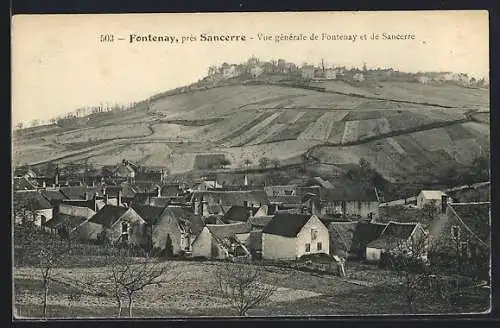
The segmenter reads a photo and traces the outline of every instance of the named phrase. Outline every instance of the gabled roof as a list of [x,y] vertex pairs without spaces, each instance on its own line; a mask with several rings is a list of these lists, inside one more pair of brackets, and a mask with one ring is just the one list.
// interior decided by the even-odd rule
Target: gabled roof
[[345,184],[340,187],[338,186],[332,189],[320,188],[320,199],[325,202],[344,201],[378,201],[377,196],[375,190],[367,190],[360,187],[362,186]]
[[369,243],[379,238],[382,232],[385,228],[386,224],[381,223],[377,223],[365,222],[360,221],[358,224],[354,233],[353,240],[351,246],[351,250],[355,251],[359,251],[364,250]]
[[160,192],[162,197],[173,197],[178,196],[181,190],[180,189],[178,184],[166,184],[168,185],[163,185]]
[[271,220],[272,220],[273,216],[257,216],[259,217],[254,217],[250,218],[249,222],[251,223],[252,227],[263,228],[268,225]]
[[439,190],[422,190],[421,193],[425,199],[430,199],[441,200],[441,198],[443,195],[447,195],[445,193]]
[[52,202],[53,201],[59,201],[65,199],[67,199],[68,198],[59,191],[60,190],[54,190],[46,189],[41,191],[42,196],[46,198],[48,200]]
[[39,191],[16,191],[13,196],[14,202],[20,204],[27,206],[33,210],[51,209],[52,205],[47,199],[43,197]]
[[96,208],[96,204],[97,200],[92,199],[88,200],[71,200],[65,199],[63,200],[62,200],[61,204],[66,205],[68,205],[80,207],[86,207],[92,210],[95,210]]
[[14,177],[13,180],[13,189],[16,190],[35,190],[37,187],[37,185],[35,181],[33,181],[33,182],[28,179],[24,177]]
[[85,199],[86,197],[86,192],[91,197],[96,194],[99,196],[103,196],[103,194],[99,187],[94,187],[76,186],[73,186],[69,187],[62,187],[60,188],[60,192],[68,199]]
[[223,224],[219,225],[215,225],[207,224],[206,226],[209,231],[216,237],[220,239],[231,237],[237,234],[249,233],[251,231],[251,227],[248,223],[238,222],[240,223]]
[[387,225],[381,234],[381,238],[393,238],[406,240],[411,237],[412,233],[419,224],[417,223],[406,223],[396,222],[390,221]]
[[304,225],[308,222],[312,215],[295,214],[283,213],[277,213],[273,218],[267,226],[263,229],[263,233],[278,235],[288,237],[295,237],[300,231]]
[[203,219],[199,216],[195,214],[180,206],[176,206],[170,205],[165,208],[163,215],[165,216],[169,216],[179,221],[188,221],[192,233],[196,235],[199,234],[205,225]]
[[295,195],[280,195],[276,196],[268,196],[268,198],[270,203],[287,204],[302,204],[303,202],[303,198],[299,196]]
[[128,208],[110,205],[106,205],[88,220],[90,222],[102,225],[109,228],[125,214],[126,212],[131,210],[131,208]]
[[337,253],[341,252],[348,253],[351,251],[355,233],[358,226],[358,221],[351,221],[349,222],[330,222],[328,225],[329,234],[330,238],[330,249],[331,253]]
[[234,205],[224,214],[223,219],[225,221],[234,221],[247,222],[250,216],[250,211],[252,211],[252,215],[254,215],[258,210],[258,209],[246,207],[238,205]]
[[211,203],[219,203],[224,206],[243,205],[245,200],[248,202],[248,205],[253,204],[257,205],[260,204],[264,205],[268,203],[268,198],[266,192],[263,190],[246,190],[244,191],[202,191],[193,193],[193,199],[198,200],[202,197]]
[[163,213],[166,207],[150,206],[148,205],[132,204],[132,209],[134,209],[139,216],[147,223],[151,225],[155,225]]
[[469,229],[469,232],[485,244],[489,244],[491,230],[490,217],[491,203],[487,202],[483,202],[479,203],[472,203],[450,204],[450,206],[456,214],[458,220]]
[[57,213],[53,218],[45,223],[45,226],[52,229],[56,229],[64,225],[68,228],[70,229],[70,231],[76,228],[85,221],[86,221],[86,218],[82,216],[74,216],[66,214],[61,213]]

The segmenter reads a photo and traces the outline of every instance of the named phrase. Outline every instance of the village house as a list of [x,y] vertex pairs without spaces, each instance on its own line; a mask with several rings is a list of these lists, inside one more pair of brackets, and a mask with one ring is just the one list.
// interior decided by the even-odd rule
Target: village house
[[247,207],[239,205],[233,205],[222,217],[222,221],[226,223],[244,222],[248,222],[251,218],[258,217],[267,216],[268,212],[268,206],[264,205],[259,208],[253,207]]
[[192,256],[215,259],[225,259],[237,257],[250,257],[250,252],[245,244],[249,243],[251,227],[249,223],[239,222],[240,223],[224,224],[207,224],[195,239],[192,244]]
[[387,224],[383,223],[372,222],[367,220],[351,221],[336,221],[330,222],[323,220],[323,221],[328,228],[330,240],[330,254],[338,256],[347,259],[362,259],[366,257],[366,248],[369,243],[379,238],[383,230],[386,228]]
[[365,76],[361,73],[355,73],[352,78],[353,80],[353,81],[357,82],[361,82],[365,80]]
[[134,164],[124,159],[120,165],[113,171],[113,177],[133,180],[134,179],[136,175],[137,165]]
[[426,259],[425,240],[426,232],[420,223],[403,223],[391,221],[386,225],[379,238],[369,243],[366,247],[366,260],[371,261],[379,261],[381,257],[382,253],[392,251],[404,253],[418,247],[422,253],[422,259]]
[[336,217],[356,217],[374,219],[379,217],[379,199],[375,190],[364,190],[356,186],[350,186],[347,184],[330,189],[324,188],[308,188],[309,191],[304,195],[304,200],[308,202],[311,213],[321,216],[330,215]]
[[180,206],[169,205],[165,207],[139,206],[133,206],[139,214],[145,217],[152,228],[152,232],[151,236],[152,242],[152,248],[168,256],[174,256],[191,252],[191,244],[195,237],[200,233],[204,226],[203,220],[198,216]]
[[228,65],[227,67],[223,67],[222,69],[222,73],[223,77],[227,79],[235,77],[240,75],[240,73],[236,65]]
[[454,258],[459,255],[465,258],[473,258],[478,259],[482,257],[482,261],[488,261],[489,252],[491,243],[491,202],[449,203],[445,202],[442,206],[441,214],[433,223],[429,229],[429,235],[438,253],[444,254]]
[[417,202],[416,206],[421,209],[425,207],[424,206],[428,204],[434,206],[435,206],[437,210],[441,205],[441,204],[443,197],[447,197],[447,195],[443,192],[439,190],[423,190],[418,194],[417,198]]
[[15,204],[15,206],[18,206],[20,210],[24,209],[24,214],[19,211],[16,213],[16,217],[14,217],[15,223],[19,224],[23,223],[23,216],[26,215],[31,219],[36,226],[41,227],[47,222],[51,220],[53,216],[53,206],[40,192],[35,190],[36,191],[16,191],[13,196]]
[[197,191],[193,192],[190,202],[192,204],[194,213],[203,216],[208,216],[208,207],[215,205],[220,205],[224,213],[228,211],[233,205],[240,205],[246,207],[258,208],[269,203],[267,195],[264,190],[245,190],[223,191],[211,191]]
[[75,229],[75,234],[78,239],[89,241],[107,241],[113,244],[120,243],[124,243],[141,246],[146,248],[150,246],[150,237],[151,233],[148,228],[147,222],[139,216],[136,211],[131,208],[110,205],[106,205],[93,216]]
[[264,69],[260,66],[252,66],[250,70],[250,74],[252,78],[255,78],[263,74],[264,73]]
[[311,65],[306,65],[301,68],[301,75],[303,79],[313,79],[315,76],[315,67]]
[[267,259],[294,260],[299,258],[303,255],[321,253],[329,254],[329,236],[327,228],[316,215],[304,215],[298,214],[278,213],[262,231],[262,258]]
[[45,231],[65,237],[69,237],[74,234],[75,230],[88,219],[86,216],[83,216],[61,213],[60,212],[55,214],[51,220],[47,222],[42,226]]

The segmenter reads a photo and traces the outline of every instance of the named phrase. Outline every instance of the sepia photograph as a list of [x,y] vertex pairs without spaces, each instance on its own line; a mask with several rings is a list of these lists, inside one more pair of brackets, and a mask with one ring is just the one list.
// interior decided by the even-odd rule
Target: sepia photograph
[[391,316],[487,314],[491,312],[490,70],[488,12],[484,10],[432,11],[300,12],[16,15],[12,17],[12,106],[11,110],[12,180],[12,313],[15,320],[223,318],[346,316]]

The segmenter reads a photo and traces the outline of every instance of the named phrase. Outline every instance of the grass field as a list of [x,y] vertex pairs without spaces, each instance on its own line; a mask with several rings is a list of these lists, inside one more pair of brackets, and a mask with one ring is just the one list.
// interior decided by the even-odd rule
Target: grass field
[[[274,283],[278,289],[269,301],[250,311],[249,316],[284,315],[343,315],[408,313],[401,293],[383,286],[394,280],[394,274],[371,265],[366,265],[356,262],[349,262],[347,269],[348,277],[325,276],[283,268],[267,267],[261,278],[263,283]],[[215,262],[177,262],[165,262],[168,269],[163,278],[172,280],[160,287],[149,287],[140,293],[135,302],[134,312],[136,317],[164,317],[215,316],[234,316],[235,313],[220,296],[215,283],[214,272],[219,263]],[[49,317],[115,317],[117,312],[114,299],[90,295],[73,283],[76,280],[97,278],[106,272],[106,267],[92,267],[90,268],[75,268],[57,269],[54,276],[60,281],[53,284],[49,294]],[[15,312],[22,317],[40,317],[41,311],[40,272],[33,268],[15,268],[14,274],[15,298]],[[418,299],[419,313],[438,313],[458,311],[445,301]],[[487,310],[488,295],[482,295],[481,302],[470,302],[465,310],[469,312]],[[69,305],[68,294],[80,294],[80,299]]]

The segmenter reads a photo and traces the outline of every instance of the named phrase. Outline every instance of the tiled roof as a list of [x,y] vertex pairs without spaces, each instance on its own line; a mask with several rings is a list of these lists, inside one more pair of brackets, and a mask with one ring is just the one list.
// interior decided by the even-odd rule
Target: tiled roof
[[223,219],[225,221],[234,221],[247,222],[250,216],[250,211],[252,211],[252,216],[256,213],[258,209],[250,208],[238,205],[234,205],[224,214]]
[[161,216],[165,209],[165,207],[161,207],[145,205],[133,204],[131,206],[141,218],[149,224],[154,225],[156,224],[158,220]]
[[351,251],[357,251],[355,252],[363,251],[369,243],[379,238],[382,232],[385,228],[387,224],[364,222],[359,222],[354,233],[353,239],[351,245]]
[[260,216],[256,217],[252,217],[249,221],[251,223],[252,227],[263,228],[268,225],[271,220],[272,220],[273,216]]
[[171,197],[178,196],[181,190],[180,189],[178,184],[168,184],[161,187],[161,196],[166,197]]
[[267,226],[263,229],[263,233],[278,235],[288,237],[295,237],[300,231],[304,225],[308,222],[312,215],[295,214],[283,213],[277,213],[273,218]]
[[46,198],[47,200],[52,201],[59,201],[65,199],[67,199],[67,197],[62,194],[59,190],[54,190],[46,189],[41,191],[42,196]]
[[128,208],[110,205],[106,205],[88,220],[90,222],[102,225],[109,228],[124,215],[128,211],[132,209]]
[[239,222],[241,223],[236,223],[216,225],[206,225],[209,231],[215,236],[220,239],[228,238],[237,234],[249,233],[251,231],[251,227],[248,223]]
[[330,222],[328,225],[329,234],[330,238],[330,251],[332,254],[343,253],[345,254],[350,252],[352,245],[354,237],[358,224],[355,220],[350,222]]
[[171,217],[179,221],[188,221],[192,233],[196,235],[199,234],[205,225],[201,217],[195,214],[180,206],[167,206],[163,215]]
[[471,203],[469,204],[450,204],[450,205],[463,223],[469,228],[485,243],[489,243],[490,236],[491,230],[490,217],[491,203]]
[[22,204],[29,207],[33,210],[51,209],[52,205],[47,199],[43,197],[39,191],[16,191],[13,196],[14,203]]
[[96,204],[97,200],[92,199],[88,200],[70,200],[64,199],[61,204],[63,204],[81,207],[86,207],[92,210],[95,210],[96,208]]
[[202,197],[209,202],[209,204],[220,204],[224,206],[240,205],[244,205],[245,200],[250,206],[252,204],[257,205],[261,204],[263,205],[268,203],[268,196],[264,190],[253,190],[249,191],[208,191],[198,192],[194,193],[193,198],[198,200]]
[[103,194],[100,188],[96,187],[74,186],[70,187],[62,187],[60,188],[60,192],[68,199],[85,199],[86,197],[86,192],[91,198],[95,193],[99,196],[103,196]]
[[62,226],[62,225],[66,225],[70,230],[74,229],[77,227],[86,220],[86,218],[81,216],[74,216],[66,214],[61,213],[57,213],[53,218],[45,223],[45,226],[52,229],[56,229]]
[[404,239],[404,240],[408,239],[411,235],[413,231],[417,226],[419,224],[415,223],[407,223],[393,222],[389,222],[386,227],[383,231],[381,235],[381,237],[386,238],[391,238]]

